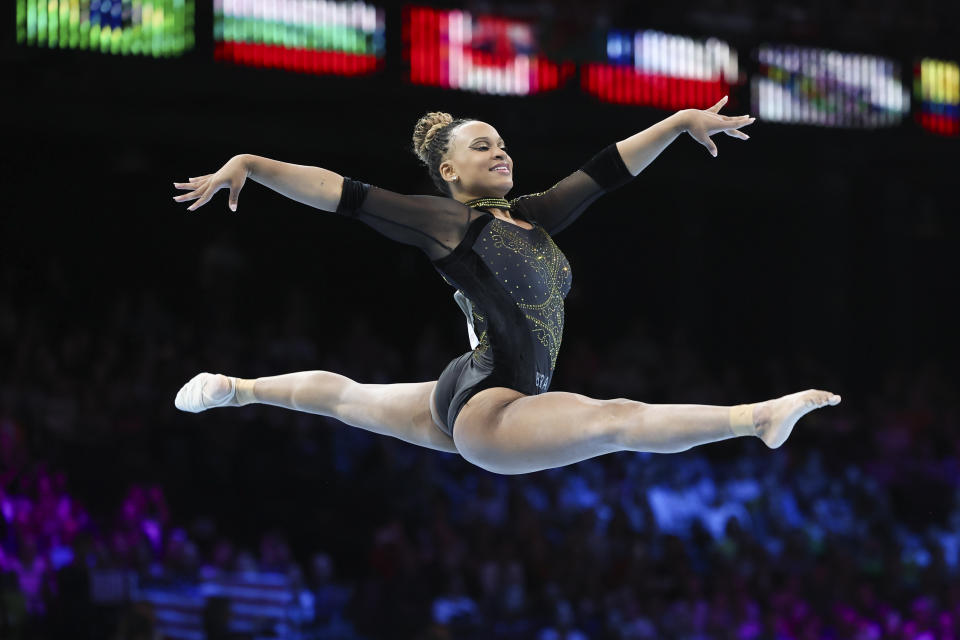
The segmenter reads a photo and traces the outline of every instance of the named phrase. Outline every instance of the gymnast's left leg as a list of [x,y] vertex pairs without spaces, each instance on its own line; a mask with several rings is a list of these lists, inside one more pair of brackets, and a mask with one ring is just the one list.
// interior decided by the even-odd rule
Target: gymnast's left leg
[[684,404],[649,404],[625,399],[599,400],[568,392],[551,392],[530,396],[502,386],[477,392],[462,408],[455,422],[453,438],[460,454],[470,462],[495,473],[520,474],[567,465],[600,455],[617,451],[682,452],[699,445],[745,435],[758,436],[769,448],[777,448],[787,439],[799,418],[816,408],[840,403],[838,394],[811,389],[764,402],[731,406]]

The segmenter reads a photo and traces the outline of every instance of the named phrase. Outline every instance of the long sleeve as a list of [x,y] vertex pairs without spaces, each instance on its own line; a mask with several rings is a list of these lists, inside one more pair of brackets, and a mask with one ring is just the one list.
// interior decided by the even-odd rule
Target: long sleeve
[[432,261],[449,255],[460,243],[466,234],[469,223],[480,213],[475,210],[449,197],[422,195],[404,195],[364,183],[345,176],[341,198],[336,210],[337,214],[358,219],[394,241],[419,247]]
[[561,231],[579,217],[588,206],[602,195],[627,183],[633,178],[623,161],[614,143],[604,148],[589,160],[579,169],[543,192],[521,196],[510,201],[523,213],[533,218],[551,235]]

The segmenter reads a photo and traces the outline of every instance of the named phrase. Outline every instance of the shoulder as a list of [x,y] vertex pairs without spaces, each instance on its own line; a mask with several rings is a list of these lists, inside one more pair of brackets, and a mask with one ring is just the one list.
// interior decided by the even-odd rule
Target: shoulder
[[558,188],[562,184],[563,184],[579,174],[586,175],[581,169],[577,169],[570,175],[560,180],[547,189],[539,192],[525,194],[509,200],[512,206],[517,206],[521,207],[529,205]]
[[532,216],[531,212],[534,207],[530,206],[536,198],[541,197],[545,192],[541,192],[531,193],[518,196],[508,200],[511,206],[512,210],[519,211],[528,217]]
[[509,200],[511,206],[517,208],[524,207],[528,204],[530,200],[541,196],[549,191],[549,189],[541,192],[531,193],[522,195]]

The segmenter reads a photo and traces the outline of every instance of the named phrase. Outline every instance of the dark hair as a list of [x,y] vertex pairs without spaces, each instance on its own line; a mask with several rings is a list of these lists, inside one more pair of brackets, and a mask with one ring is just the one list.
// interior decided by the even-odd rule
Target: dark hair
[[443,194],[452,197],[452,193],[447,183],[440,174],[439,167],[449,149],[449,145],[452,134],[457,127],[463,124],[474,121],[474,118],[454,119],[449,113],[441,112],[430,112],[419,119],[415,127],[413,135],[413,152],[427,168],[430,177],[434,184]]

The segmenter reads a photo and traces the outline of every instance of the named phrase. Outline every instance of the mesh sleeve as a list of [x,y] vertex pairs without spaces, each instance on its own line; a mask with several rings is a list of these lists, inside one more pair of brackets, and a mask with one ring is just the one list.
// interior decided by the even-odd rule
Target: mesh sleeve
[[552,235],[562,230],[578,218],[589,205],[602,195],[627,183],[633,178],[623,161],[614,143],[607,146],[589,160],[579,169],[543,192],[518,197],[511,202],[525,214],[535,219],[546,231]]
[[416,246],[425,252],[432,261],[450,254],[464,238],[469,224],[477,214],[475,210],[449,197],[422,195],[404,195],[364,183],[344,176],[341,198],[336,210],[337,214],[358,219],[387,237],[398,242]]

